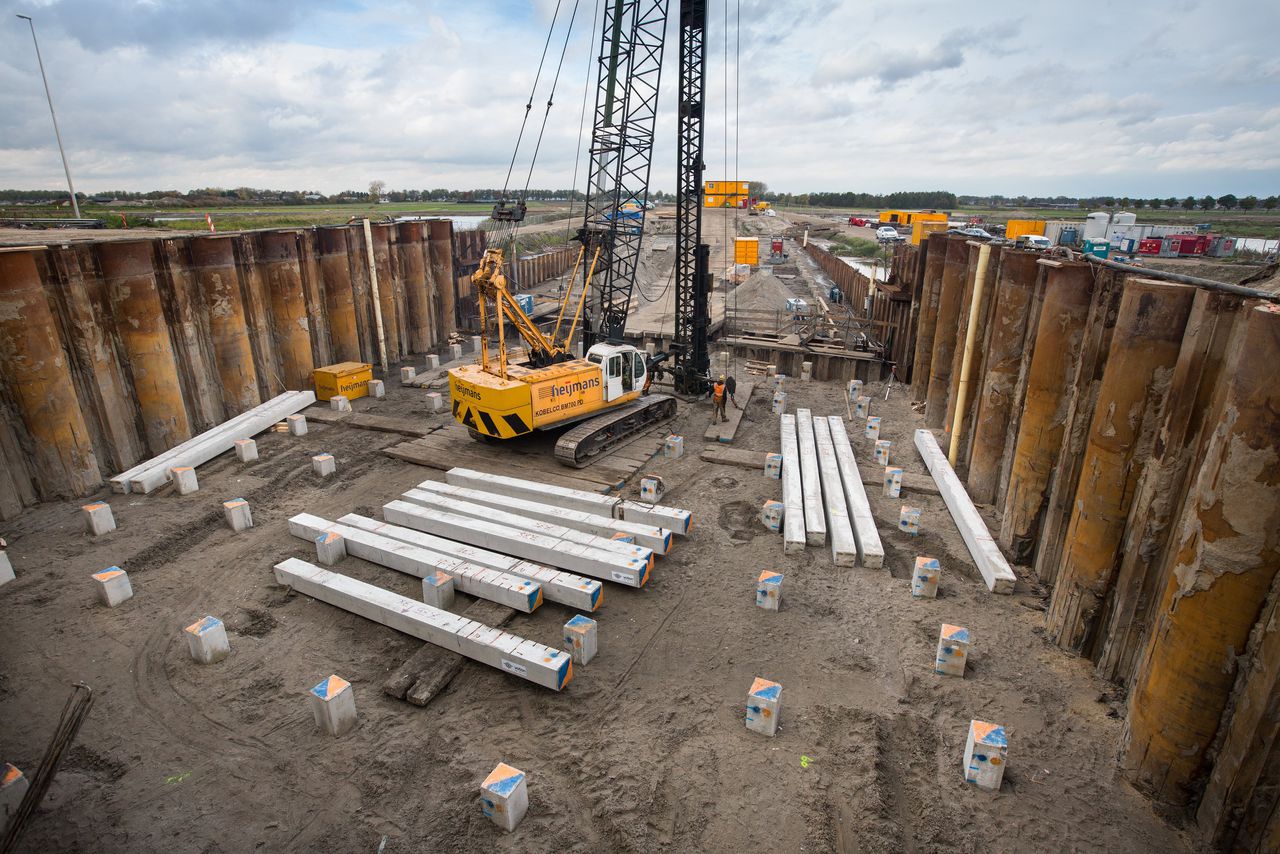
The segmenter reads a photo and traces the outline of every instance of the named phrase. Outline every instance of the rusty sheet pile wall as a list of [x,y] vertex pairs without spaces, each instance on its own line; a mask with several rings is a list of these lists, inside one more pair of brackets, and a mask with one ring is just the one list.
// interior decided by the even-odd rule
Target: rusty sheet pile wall
[[[872,286],[870,277],[851,267],[829,252],[811,242],[806,248],[807,253],[840,290],[844,302],[861,316],[867,316],[876,337],[885,344],[886,358],[902,367],[908,356],[910,344],[909,332],[912,302],[912,292],[909,286],[904,287],[891,277],[890,282]],[[897,371],[899,378],[905,378],[905,370],[899,367]],[[869,313],[866,308],[866,299],[870,291],[871,297]]]
[[[1275,305],[1006,247],[992,247],[982,289],[976,286],[978,244],[936,233],[921,246],[899,250],[901,278],[916,277],[912,363],[914,398],[925,403],[927,423],[947,436],[959,424],[954,463],[976,503],[992,505],[1000,519],[999,543],[1050,596],[1045,618],[1046,637],[1063,650],[1084,657],[1129,694],[1121,772],[1150,797],[1193,814],[1207,842],[1222,850],[1275,851],[1280,837],[1280,394],[1274,366],[1280,362],[1280,311]],[[955,413],[966,330],[971,315],[977,322],[966,411]]]

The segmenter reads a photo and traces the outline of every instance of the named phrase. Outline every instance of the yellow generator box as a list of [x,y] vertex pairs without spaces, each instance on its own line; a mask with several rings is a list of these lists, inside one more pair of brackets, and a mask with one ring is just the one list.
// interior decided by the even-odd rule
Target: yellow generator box
[[735,238],[734,247],[734,261],[738,264],[759,265],[759,238]]
[[1012,241],[1023,235],[1038,235],[1042,236],[1045,234],[1046,224],[1044,220],[1025,220],[1009,219],[1006,224],[1005,238]]
[[344,362],[315,369],[313,375],[316,397],[320,400],[327,400],[339,394],[352,399],[368,396],[368,382],[372,379],[372,365],[358,362]]
[[936,232],[945,232],[948,228],[950,224],[946,221],[937,221],[918,219],[913,222],[910,243],[913,245],[919,245],[930,234]]

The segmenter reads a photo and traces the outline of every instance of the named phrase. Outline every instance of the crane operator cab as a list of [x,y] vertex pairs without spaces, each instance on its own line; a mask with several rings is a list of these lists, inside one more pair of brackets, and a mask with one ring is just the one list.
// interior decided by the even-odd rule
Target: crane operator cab
[[631,345],[602,344],[593,345],[587,352],[586,361],[601,366],[604,386],[604,401],[609,402],[619,400],[633,392],[643,391],[646,386],[646,358]]

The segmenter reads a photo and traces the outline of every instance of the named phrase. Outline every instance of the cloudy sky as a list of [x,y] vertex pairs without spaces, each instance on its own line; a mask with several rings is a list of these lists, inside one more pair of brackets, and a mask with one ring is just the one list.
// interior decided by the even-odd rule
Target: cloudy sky
[[[961,194],[1166,196],[1280,194],[1280,1],[1216,0],[1086,4],[709,0],[707,178],[736,174],[782,191],[947,189]],[[84,191],[245,186],[336,191],[366,187],[377,178],[393,189],[501,185],[556,2],[507,0],[199,0],[0,0],[0,188],[54,188],[64,183],[27,25],[14,14],[34,16],[76,188]],[[567,188],[573,177],[584,86],[598,37],[590,27],[598,0],[580,0],[533,185]],[[671,28],[651,186],[674,191],[675,27]],[[574,0],[562,0],[552,52],[554,60]],[[536,122],[546,102],[546,80],[534,101]]]

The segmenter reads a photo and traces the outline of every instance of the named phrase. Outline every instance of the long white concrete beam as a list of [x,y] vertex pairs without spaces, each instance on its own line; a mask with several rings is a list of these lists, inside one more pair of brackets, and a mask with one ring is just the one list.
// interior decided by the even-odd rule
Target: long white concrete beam
[[1016,578],[965,489],[930,430],[915,430],[915,445],[939,489],[940,493],[986,584],[993,593],[1012,594]]
[[796,428],[800,457],[800,466],[803,495],[803,508],[807,545],[825,545],[827,537],[827,532],[822,500],[822,491],[811,412],[807,409],[801,408],[796,411]]
[[884,550],[843,420],[838,416],[829,416],[827,420],[832,438],[837,466],[844,489],[849,514],[852,522],[857,545],[859,562],[865,567],[878,568],[883,566]]
[[835,455],[833,441],[828,420],[823,417],[813,418],[813,428],[822,489],[822,496],[833,559],[836,566],[855,566],[858,556],[857,547],[842,481]]
[[394,501],[383,506],[383,517],[391,523],[566,570],[571,572],[639,588],[648,581],[650,567],[647,561],[558,539],[531,531],[415,505],[405,501]]
[[519,514],[461,500],[431,491],[420,489],[410,489],[401,496],[403,500],[431,509],[435,509],[479,520],[486,520],[508,526],[546,535],[569,543],[573,543],[644,560],[652,570],[654,561],[654,553],[652,549],[621,540],[608,539],[567,527],[563,525],[532,518]]
[[333,530],[342,536],[348,554],[422,579],[439,570],[454,576],[454,588],[471,595],[493,601],[529,614],[543,602],[542,585],[535,581],[472,564],[466,561],[368,531],[336,523],[311,514],[299,514],[288,521],[291,535],[313,542],[322,533]]
[[553,523],[610,540],[616,533],[632,537],[637,545],[649,548],[659,555],[666,554],[670,547],[672,536],[669,530],[649,525],[644,525],[564,507],[549,503],[499,495],[495,493],[429,480],[418,484],[418,489],[432,492],[462,501],[519,514],[525,517]]
[[454,468],[446,472],[446,481],[451,484],[523,499],[542,502],[633,522],[661,527],[679,535],[688,535],[692,519],[691,513],[684,509],[627,500],[576,489],[461,468]]
[[439,646],[537,684],[559,691],[572,679],[573,671],[569,654],[542,644],[516,636],[295,558],[290,558],[274,566],[276,581],[302,593],[422,640]]
[[[580,576],[514,557],[490,551],[356,514],[347,514],[336,520],[340,524],[372,532],[439,553],[450,555],[473,564],[539,582],[546,600],[589,612],[595,611],[603,601],[603,583],[599,580]],[[405,504],[412,509],[417,505]]]
[[803,493],[795,419],[794,414],[781,414],[780,419],[780,433],[783,458],[782,478],[784,510],[783,522],[784,544],[784,554],[802,553],[806,544]]

